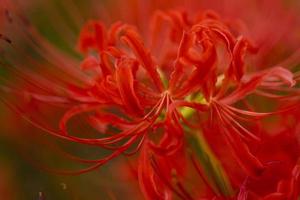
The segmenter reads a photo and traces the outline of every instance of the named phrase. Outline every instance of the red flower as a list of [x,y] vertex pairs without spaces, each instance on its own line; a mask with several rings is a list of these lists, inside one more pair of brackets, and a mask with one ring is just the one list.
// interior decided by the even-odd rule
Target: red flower
[[[81,72],[72,68],[72,62],[66,59],[40,38],[37,32],[30,27],[30,35],[34,36],[49,55],[49,60],[56,59],[63,67],[63,73],[67,73],[72,80],[68,80],[55,73],[48,75],[41,69],[41,76],[21,70],[20,76],[30,83],[28,89],[20,91],[7,87],[3,89],[17,95],[26,95],[38,102],[48,103],[68,107],[59,122],[59,130],[53,129],[33,117],[27,119],[38,127],[55,136],[73,142],[99,147],[111,151],[108,156],[95,160],[76,159],[82,162],[91,163],[91,167],[75,172],[62,172],[69,174],[78,174],[93,170],[122,154],[127,155],[139,154],[138,179],[141,190],[147,199],[172,199],[176,196],[182,199],[194,199],[199,197],[227,199],[231,198],[248,199],[250,192],[253,198],[274,199],[296,199],[299,194],[299,167],[295,162],[293,172],[272,182],[279,186],[276,191],[261,194],[255,189],[249,191],[248,180],[263,180],[264,175],[269,168],[268,160],[260,158],[256,150],[262,141],[260,133],[266,132],[262,126],[262,119],[274,115],[283,115],[294,109],[295,102],[299,100],[294,75],[288,69],[275,65],[263,70],[258,67],[251,67],[246,57],[259,53],[259,48],[255,46],[249,36],[244,36],[234,22],[225,20],[213,11],[201,11],[190,17],[187,12],[175,9],[154,12],[147,34],[142,34],[136,26],[127,23],[117,22],[107,26],[101,21],[88,21],[81,31],[78,46],[80,51],[85,57],[81,64]],[[75,136],[69,129],[72,119],[84,114],[90,126],[99,131],[101,137],[93,138]],[[269,98],[273,101],[283,97],[282,105],[275,105],[274,111],[258,112],[255,105],[251,106],[247,98],[252,95]],[[206,191],[198,195],[194,188],[187,188],[185,183],[190,173],[188,166],[200,176],[195,182],[203,184]],[[18,107],[4,100],[8,104],[24,116],[31,115],[25,112],[24,107]],[[224,155],[231,159],[227,163],[220,157],[220,164],[216,155],[222,154],[223,149],[227,149]],[[7,36],[1,35],[1,39],[17,50]],[[236,173],[229,169],[231,165],[239,168]],[[212,144],[218,140],[223,146]],[[30,57],[30,63],[36,64]],[[58,81],[50,86],[51,81]]]

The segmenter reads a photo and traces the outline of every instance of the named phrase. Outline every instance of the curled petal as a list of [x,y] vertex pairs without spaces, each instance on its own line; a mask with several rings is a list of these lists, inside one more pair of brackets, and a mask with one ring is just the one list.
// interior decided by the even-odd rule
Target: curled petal
[[[152,167],[150,163],[151,157],[150,159],[148,153],[149,155],[148,149],[144,147],[142,150],[139,160],[138,169],[138,178],[141,189],[147,200],[152,200],[154,199],[158,200],[162,200],[166,199],[164,194],[161,190],[165,189],[163,188],[158,188],[158,182],[157,178],[154,178],[157,176],[154,172]],[[166,194],[168,193],[166,190]]]
[[215,46],[208,40],[207,40],[203,42],[203,46],[204,50],[200,58],[196,56],[192,56],[191,54],[187,57],[188,61],[192,64],[196,66],[196,68],[192,73],[188,79],[183,83],[182,87],[177,90],[175,95],[178,97],[181,97],[186,95],[190,92],[200,87],[203,82],[205,81],[209,74],[211,72],[215,70],[216,57],[217,57]]
[[248,41],[242,37],[239,37],[237,40],[233,49],[233,55],[232,60],[230,66],[228,70],[228,76],[232,78],[237,81],[240,81],[244,74],[245,70],[244,58],[247,52],[248,48]]
[[140,61],[143,65],[146,70],[149,74],[153,81],[159,91],[163,91],[163,84],[161,79],[159,75],[154,62],[151,56],[150,52],[147,51],[139,35],[133,30],[128,28],[125,32],[125,34],[122,38],[134,51]]
[[288,70],[281,67],[276,67],[267,71],[261,72],[253,76],[248,80],[244,83],[240,83],[242,84],[233,92],[232,93],[221,100],[219,101],[225,104],[232,104],[238,101],[248,95],[252,93],[260,86],[270,85],[271,81],[271,80],[276,81],[275,84],[279,83],[278,82],[286,84],[289,86],[292,86],[296,83],[293,79],[293,74],[289,71]]
[[143,114],[143,110],[141,106],[138,98],[135,91],[134,84],[133,70],[137,67],[137,62],[134,61],[136,60],[128,59],[122,59],[117,63],[116,70],[116,80],[121,97],[124,104],[126,108],[131,113],[135,115],[141,115]]
[[99,61],[93,56],[87,56],[89,57],[85,58],[81,64],[81,69],[85,70],[94,69],[99,66]]
[[189,36],[188,33],[184,32],[183,33],[179,46],[177,54],[177,58],[174,65],[174,69],[170,77],[170,79],[169,86],[171,90],[175,89],[176,84],[178,84],[178,82],[182,76],[183,74],[183,69],[184,65],[181,60],[188,50],[190,46],[191,41]]
[[69,120],[73,117],[82,113],[87,112],[94,110],[100,106],[98,105],[93,105],[83,104],[81,105],[72,107],[72,108],[67,111],[61,119],[59,125],[61,132],[65,135],[69,135],[67,129],[67,124]]
[[86,52],[91,49],[95,49],[101,51],[104,49],[105,44],[105,40],[106,36],[105,33],[105,29],[104,25],[100,22],[94,21],[89,21],[84,27],[81,32],[80,34],[79,43],[79,50],[84,53],[88,53]]
[[108,54],[105,52],[101,52],[100,54],[101,62],[100,66],[103,74],[105,76],[111,75],[113,72],[113,65],[109,58]]

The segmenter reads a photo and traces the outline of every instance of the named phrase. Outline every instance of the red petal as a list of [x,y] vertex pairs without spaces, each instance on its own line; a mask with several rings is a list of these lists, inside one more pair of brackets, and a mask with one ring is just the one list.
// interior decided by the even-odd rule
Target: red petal
[[150,163],[150,159],[148,155],[147,149],[145,146],[142,150],[139,160],[138,167],[138,176],[140,187],[147,200],[164,200],[165,196],[161,193],[161,188],[156,187],[160,184],[154,179],[155,175]]
[[142,109],[138,98],[135,91],[134,84],[133,70],[137,67],[137,62],[135,62],[135,60],[124,58],[120,60],[119,60],[116,67],[116,80],[122,100],[125,106],[131,114],[138,115],[142,115],[143,113],[143,109]]
[[229,77],[232,77],[234,80],[239,81],[243,76],[245,71],[244,62],[244,58],[247,51],[247,43],[245,39],[241,37],[240,36],[237,40],[235,45],[233,49],[233,55],[230,67],[229,66],[228,73]]
[[225,104],[232,104],[236,102],[255,91],[257,87],[266,85],[266,83],[269,87],[270,82],[272,86],[272,82],[269,81],[272,80],[277,80],[276,85],[279,81],[283,81],[281,82],[290,85],[288,86],[292,86],[296,83],[293,79],[293,74],[289,71],[286,69],[280,67],[276,67],[266,71],[264,71],[256,74],[249,79],[246,83],[242,83],[239,87],[238,89],[237,89],[229,95],[221,100],[219,101]]
[[163,91],[163,84],[158,72],[157,72],[155,64],[151,56],[150,52],[147,51],[140,37],[137,32],[133,31],[133,30],[128,28],[125,33],[125,34],[122,38],[134,51],[134,52],[140,61],[143,65],[147,72],[148,72],[154,83],[157,87],[159,91]]
[[171,91],[173,90],[180,79],[180,78],[183,74],[183,68],[184,66],[180,59],[185,55],[188,50],[190,46],[190,42],[191,42],[189,35],[185,32],[183,32],[183,33],[177,54],[177,58],[174,65],[174,69],[170,77],[169,86],[169,87]]
[[186,57],[189,61],[190,62],[197,67],[192,73],[188,79],[184,83],[182,87],[176,91],[176,96],[181,97],[188,94],[190,92],[200,87],[201,85],[206,79],[209,74],[209,72],[213,71],[215,68],[216,59],[217,55],[216,54],[216,50],[213,44],[208,40],[207,40],[203,42],[203,44],[204,52],[202,53],[200,58],[196,57],[192,57],[190,56]]
[[81,69],[86,70],[93,69],[99,66],[99,63],[97,59],[93,56],[88,56],[88,57],[84,59],[84,60],[81,64],[81,66],[80,64]]
[[99,22],[93,21],[89,21],[83,28],[81,31],[79,41],[79,48],[81,52],[86,53],[90,49],[96,49],[100,51],[102,51],[105,45],[105,28],[103,24]]
[[276,193],[278,192],[274,193],[268,195],[261,199],[264,200],[288,200],[287,196],[281,193]]

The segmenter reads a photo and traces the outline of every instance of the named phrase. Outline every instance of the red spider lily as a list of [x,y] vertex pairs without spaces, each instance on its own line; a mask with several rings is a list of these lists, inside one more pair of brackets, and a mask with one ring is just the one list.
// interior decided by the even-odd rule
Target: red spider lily
[[[47,75],[41,68],[41,76],[19,68],[10,63],[2,63],[15,71],[29,85],[18,91],[5,85],[2,89],[17,96],[25,96],[38,102],[63,106],[67,108],[59,123],[59,131],[29,115],[34,111],[27,111],[24,106],[17,106],[4,99],[2,100],[33,124],[52,135],[68,141],[102,148],[112,152],[103,158],[90,160],[69,156],[73,159],[92,165],[77,172],[62,171],[66,174],[79,174],[96,169],[119,155],[128,155],[138,154],[137,176],[141,189],[146,199],[173,199],[177,197],[183,199],[205,198],[210,199],[287,199],[296,200],[299,195],[299,166],[294,159],[292,165],[285,168],[291,173],[272,181],[278,188],[272,191],[268,189],[261,194],[256,189],[249,186],[249,181],[263,180],[270,167],[267,159],[262,159],[255,148],[264,142],[262,135],[266,131],[262,125],[262,120],[268,117],[292,112],[298,100],[299,91],[295,86],[299,78],[283,66],[277,65],[271,66],[263,70],[258,67],[249,67],[247,57],[259,53],[259,48],[252,43],[257,38],[251,38],[233,24],[223,19],[216,13],[210,10],[198,12],[193,16],[189,16],[187,12],[174,9],[154,12],[149,24],[149,34],[142,34],[138,27],[127,23],[117,22],[107,26],[103,22],[94,20],[87,22],[80,32],[78,47],[85,58],[81,63],[81,71],[72,68],[73,61],[56,52],[54,48],[41,38],[37,31],[21,17],[21,22],[31,36],[35,38],[48,57],[50,63],[55,62],[63,67],[61,72],[71,77],[63,78],[56,73]],[[75,136],[70,130],[71,120],[84,114],[90,126],[98,131],[102,137],[92,138]],[[197,172],[206,190],[203,194],[193,194],[192,190],[185,186],[185,182],[188,178],[188,164]],[[265,97],[279,102],[273,111],[260,112],[247,101],[252,96]],[[21,54],[25,55],[6,35],[1,34],[2,42]],[[229,160],[227,164],[217,156],[224,147]],[[30,64],[38,67],[47,64],[38,62],[24,55]],[[235,174],[230,168],[231,165],[239,168]],[[217,139],[223,146],[212,144]],[[14,12],[19,13],[17,7],[11,6]]]

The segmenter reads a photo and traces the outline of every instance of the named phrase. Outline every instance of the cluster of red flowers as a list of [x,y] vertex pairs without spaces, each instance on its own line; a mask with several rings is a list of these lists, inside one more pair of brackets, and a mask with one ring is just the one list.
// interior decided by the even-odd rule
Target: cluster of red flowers
[[[100,21],[89,21],[81,30],[78,47],[85,57],[81,64],[82,73],[68,68],[81,84],[70,82],[63,82],[67,87],[61,88],[55,84],[49,86],[46,74],[39,77],[23,72],[24,77],[34,82],[34,87],[20,93],[5,86],[3,89],[17,95],[25,95],[40,102],[63,105],[69,107],[59,121],[59,130],[54,130],[32,118],[26,118],[32,123],[50,134],[69,141],[103,148],[112,152],[105,157],[97,160],[77,159],[92,166],[74,173],[79,174],[96,169],[119,155],[137,155],[136,175],[140,188],[146,199],[152,200],[177,199],[236,199],[240,200],[257,199],[297,200],[300,195],[300,184],[299,141],[299,128],[297,104],[299,100],[299,91],[296,86],[299,75],[277,64],[263,69],[256,66],[252,58],[261,53],[259,47],[254,44],[253,38],[241,35],[241,27],[235,23],[224,19],[214,12],[209,10],[199,12],[191,16],[186,11],[174,10],[154,11],[146,34],[142,34],[134,25],[121,22],[117,22],[107,27]],[[101,138],[86,138],[75,136],[68,128],[73,118],[84,114],[91,127],[100,132]],[[56,59],[63,59],[45,44],[41,42]],[[28,115],[21,107],[16,110],[24,116]],[[12,43],[6,36],[1,35],[1,39],[8,43]],[[273,127],[271,117],[280,118]],[[40,40],[38,34],[31,30],[31,34]]]

